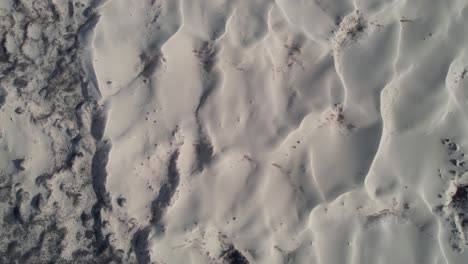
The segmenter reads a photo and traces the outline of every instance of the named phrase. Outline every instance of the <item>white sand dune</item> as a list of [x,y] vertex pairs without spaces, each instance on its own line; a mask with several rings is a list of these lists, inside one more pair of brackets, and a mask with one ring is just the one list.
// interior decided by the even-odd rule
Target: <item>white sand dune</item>
[[[96,28],[93,47],[94,65],[103,99],[108,105],[108,118],[105,135],[112,143],[107,172],[107,189],[113,197],[124,196],[128,203],[117,211],[125,220],[119,223],[118,217],[109,214],[118,241],[148,227],[148,255],[152,260],[173,263],[208,263],[218,258],[226,245],[233,245],[252,263],[466,263],[467,257],[461,252],[465,247],[465,227],[450,204],[452,191],[447,190],[467,169],[459,165],[455,174],[450,176],[447,152],[440,140],[447,138],[459,144],[455,152],[463,152],[465,125],[464,75],[467,11],[465,2],[410,1],[182,1],[146,3],[114,0],[103,6],[101,19]],[[446,217],[458,226],[453,230]],[[442,206],[443,213],[437,213],[436,206]]]
[[[18,102],[24,102],[33,116],[46,111],[44,105],[34,107],[29,98],[7,87],[22,86],[21,78],[8,72],[0,84],[0,98],[7,98],[1,111],[2,177],[10,177],[8,193],[0,191],[2,202],[13,206],[13,214],[6,204],[1,216],[9,217],[5,229],[15,224],[37,237],[59,234],[60,252],[52,254],[55,260],[107,263],[276,263],[359,264],[410,263],[437,264],[468,263],[468,167],[464,155],[468,142],[468,77],[468,1],[394,0],[171,0],[109,0],[70,4],[85,15],[72,15],[66,21],[61,14],[70,14],[71,6],[56,4],[60,25],[75,25],[73,35],[79,38],[72,64],[63,70],[66,80],[75,78],[83,91],[74,97],[79,106],[75,107],[62,92],[58,92],[60,111],[76,113],[60,127],[31,121],[29,112],[18,117],[12,114]],[[37,49],[42,25],[28,28],[26,40],[17,37],[21,50],[16,51],[12,32],[5,33],[4,50],[8,53],[43,66],[45,56],[63,58]],[[9,231],[7,240],[0,248],[8,260],[34,262],[30,256],[49,257],[41,247],[32,247],[28,256],[17,253],[28,249],[11,244],[17,231]],[[54,215],[63,212],[43,232],[33,220],[45,214]],[[15,10],[14,21],[24,12],[11,2],[0,1],[0,10]],[[45,205],[26,205],[38,192]],[[25,220],[34,208],[43,208],[29,222]],[[51,80],[37,77],[31,89]],[[69,165],[51,171],[59,162],[61,156]],[[62,156],[60,146],[76,154]],[[35,68],[27,74],[46,74]],[[18,67],[9,57],[9,67]],[[60,30],[55,43],[61,43]],[[74,191],[81,193],[77,202]]]

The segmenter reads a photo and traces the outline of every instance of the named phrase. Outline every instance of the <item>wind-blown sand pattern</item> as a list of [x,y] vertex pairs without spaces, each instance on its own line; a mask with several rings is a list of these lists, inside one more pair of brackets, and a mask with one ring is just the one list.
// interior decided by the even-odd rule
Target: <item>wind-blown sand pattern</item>
[[464,155],[468,148],[468,1],[393,0],[69,0],[0,0],[0,263],[260,263],[373,264],[377,263],[468,264],[468,164]]

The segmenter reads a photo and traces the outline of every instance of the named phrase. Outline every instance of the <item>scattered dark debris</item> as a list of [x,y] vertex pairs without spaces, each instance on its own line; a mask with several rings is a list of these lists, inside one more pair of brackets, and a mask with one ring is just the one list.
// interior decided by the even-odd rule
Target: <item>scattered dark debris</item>
[[[446,227],[450,232],[448,242],[455,252],[462,252],[466,247],[466,242],[468,238],[468,185],[464,184],[457,184],[456,179],[466,171],[465,166],[465,161],[453,158],[447,159],[451,165],[458,166],[448,171],[448,175],[452,176],[448,178],[454,185],[455,190],[449,194],[443,195],[439,193],[437,196],[439,199],[443,199],[442,204],[435,207],[434,212],[445,220],[444,222]],[[454,143],[452,139],[444,138],[440,140],[445,146],[448,151],[447,156],[449,157],[455,155],[464,157],[464,153],[460,153],[462,150],[460,146]]]
[[92,231],[91,230],[87,230],[86,232],[85,230],[85,237],[88,239],[92,239],[94,235]]
[[23,171],[25,170],[24,165],[24,161],[26,160],[22,159],[16,159],[12,161],[16,170]]
[[14,80],[13,83],[14,86],[20,89],[23,88],[25,88],[27,86],[28,82],[26,80],[19,78],[18,78]]
[[446,138],[442,139],[441,140],[442,144],[444,144],[444,145],[449,143],[450,141],[450,139]]
[[367,22],[364,18],[359,10],[357,10],[352,14],[348,15],[342,19],[340,19],[338,31],[337,29],[334,34],[333,40],[332,41],[335,49],[343,48],[357,41],[358,37],[364,32],[367,27]]
[[245,256],[238,250],[232,245],[229,245],[227,249],[222,252],[220,256],[224,264],[249,264],[249,262]]
[[117,201],[117,204],[121,207],[123,207],[125,205],[126,201],[126,199],[122,197],[118,197],[116,201]]
[[24,109],[20,107],[18,107],[15,109],[15,113],[18,114],[23,114],[24,113]]
[[199,46],[201,47],[192,50],[192,51],[196,57],[200,60],[200,63],[205,73],[210,73],[213,69],[215,65],[217,59],[217,55],[218,51],[214,44],[214,42],[204,42]]
[[377,222],[383,220],[381,219],[386,219],[391,217],[395,217],[396,215],[397,214],[393,211],[386,209],[388,210],[383,210],[377,213],[367,216],[366,222],[364,224],[366,227],[371,225]]
[[198,141],[195,145],[195,152],[197,156],[197,170],[198,172],[203,170],[204,168],[210,164],[213,156],[214,151],[213,147],[211,143],[208,139],[207,137],[204,137]]
[[462,186],[457,186],[457,188],[456,192],[452,195],[450,204],[455,208],[460,209],[468,209],[468,189],[467,191],[468,185],[460,185]]
[[81,212],[83,213],[80,215],[81,222],[82,220],[83,225],[87,225],[86,224],[91,218],[91,216],[85,212]]
[[452,151],[456,151],[458,148],[458,146],[454,143],[450,143],[447,145],[447,149]]
[[400,22],[404,23],[413,22],[413,20],[407,18],[403,16],[403,17],[400,18]]

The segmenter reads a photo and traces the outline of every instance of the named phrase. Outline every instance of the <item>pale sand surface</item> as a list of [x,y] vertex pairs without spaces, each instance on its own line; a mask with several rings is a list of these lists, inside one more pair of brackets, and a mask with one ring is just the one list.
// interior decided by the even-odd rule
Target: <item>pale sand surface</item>
[[0,130],[0,215],[3,234],[0,247],[4,263],[197,263],[314,263],[321,264],[468,263],[468,165],[463,154],[468,147],[468,26],[468,1],[419,0],[169,0],[48,1],[1,1],[0,6],[2,45],[0,52]]

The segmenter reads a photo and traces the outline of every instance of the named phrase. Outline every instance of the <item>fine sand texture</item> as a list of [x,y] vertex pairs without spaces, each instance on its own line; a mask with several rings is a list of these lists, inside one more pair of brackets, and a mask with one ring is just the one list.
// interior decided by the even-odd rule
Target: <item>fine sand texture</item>
[[0,232],[0,263],[8,263],[269,264],[468,264],[468,126],[468,1],[402,0],[9,0],[0,0]]

